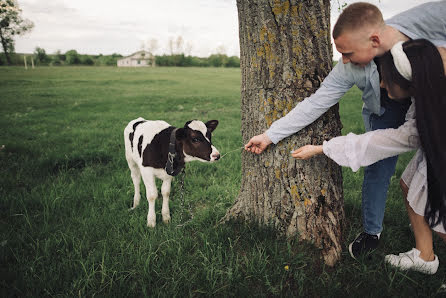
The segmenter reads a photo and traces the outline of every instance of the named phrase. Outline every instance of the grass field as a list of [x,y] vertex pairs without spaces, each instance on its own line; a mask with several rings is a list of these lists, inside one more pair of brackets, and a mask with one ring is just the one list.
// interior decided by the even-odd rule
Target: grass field
[[[172,223],[165,226],[161,220],[161,200],[157,200],[157,228],[146,228],[147,205],[143,191],[142,205],[129,213],[133,195],[133,187],[124,154],[123,129],[129,121],[140,116],[149,119],[162,119],[177,127],[192,119],[218,119],[220,123],[213,136],[213,142],[222,154],[242,145],[240,131],[240,73],[239,69],[179,68],[128,69],[90,67],[44,67],[26,71],[21,68],[0,67],[0,221],[1,296],[241,296],[397,296],[440,296],[440,286],[446,282],[446,267],[442,262],[435,277],[397,271],[383,263],[384,255],[409,250],[414,244],[398,185],[399,177],[412,154],[401,156],[389,193],[381,244],[372,257],[356,261],[348,255],[347,245],[361,230],[360,199],[362,172],[354,173],[344,168],[345,207],[347,222],[342,260],[333,268],[325,267],[318,258],[317,251],[308,244],[277,237],[273,230],[240,224],[217,225],[219,220],[231,205],[239,190],[241,173],[240,154],[236,151],[212,165],[196,162],[187,165],[184,189],[184,203],[187,208],[182,208],[179,180],[174,181],[171,205]],[[360,91],[353,89],[342,99],[340,108],[344,134],[350,131],[362,132]],[[441,261],[446,260],[445,245],[435,237],[435,249]]]

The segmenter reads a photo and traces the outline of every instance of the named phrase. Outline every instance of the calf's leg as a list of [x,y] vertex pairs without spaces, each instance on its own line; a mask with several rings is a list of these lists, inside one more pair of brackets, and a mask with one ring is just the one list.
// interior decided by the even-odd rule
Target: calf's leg
[[132,210],[138,206],[140,202],[140,187],[141,175],[139,167],[137,165],[130,156],[126,156],[129,168],[131,172],[131,176],[134,186],[134,192],[133,205],[130,210]]
[[146,189],[146,194],[148,202],[149,207],[148,209],[147,222],[147,226],[150,227],[154,228],[156,226],[156,222],[155,203],[158,194],[155,182],[155,177],[152,172],[149,168],[143,168],[142,170],[141,168],[142,178],[143,179]]
[[163,180],[163,183],[161,189],[162,194],[163,198],[162,213],[163,222],[165,223],[169,223],[171,218],[170,216],[169,203],[169,196],[170,194],[172,177],[170,176]]

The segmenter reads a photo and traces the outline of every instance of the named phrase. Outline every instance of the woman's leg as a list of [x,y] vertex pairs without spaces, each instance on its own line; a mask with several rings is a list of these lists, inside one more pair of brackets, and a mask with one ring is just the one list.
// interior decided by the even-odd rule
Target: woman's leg
[[401,179],[400,182],[401,188],[403,192],[406,207],[413,230],[416,242],[416,248],[404,253],[397,255],[390,254],[385,256],[385,261],[391,265],[403,270],[413,270],[428,274],[434,274],[438,271],[439,262],[438,257],[434,255],[433,248],[432,232],[429,226],[426,222],[423,216],[416,214],[410,206],[407,200],[408,187]]
[[[404,196],[404,200],[408,214],[413,230],[416,242],[416,248],[421,252],[419,257],[425,261],[433,261],[435,258],[433,248],[433,243],[432,232],[429,226],[426,222],[423,216],[416,214],[410,206],[407,200],[408,187],[403,180],[400,180],[400,185]],[[443,238],[446,242],[446,235],[443,234],[445,238]]]

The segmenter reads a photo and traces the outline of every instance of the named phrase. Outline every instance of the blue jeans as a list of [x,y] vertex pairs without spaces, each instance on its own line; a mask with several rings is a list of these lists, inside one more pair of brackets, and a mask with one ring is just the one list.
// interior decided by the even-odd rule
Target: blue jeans
[[[365,168],[362,189],[362,203],[363,223],[364,231],[369,234],[375,235],[381,233],[388,188],[391,176],[394,174],[398,156],[394,156],[377,162]],[[402,103],[389,99],[384,91],[381,99],[382,105],[385,109],[384,115],[379,116],[373,113],[370,117],[368,125],[370,130],[374,130],[388,128],[397,128],[405,122],[405,115],[410,105],[410,101],[408,100]]]

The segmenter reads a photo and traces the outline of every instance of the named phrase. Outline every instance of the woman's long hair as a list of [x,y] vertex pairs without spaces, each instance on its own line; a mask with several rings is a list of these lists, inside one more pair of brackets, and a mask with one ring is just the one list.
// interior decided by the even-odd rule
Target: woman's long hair
[[408,90],[415,99],[416,121],[422,147],[425,153],[427,161],[428,199],[426,205],[424,217],[431,228],[441,223],[446,230],[446,78],[442,58],[436,47],[430,42],[423,39],[411,40],[403,43],[403,49],[409,60],[412,70],[412,80],[408,81],[401,76],[394,66],[392,55],[388,52],[380,59],[382,78],[387,86],[398,85],[402,88]]

